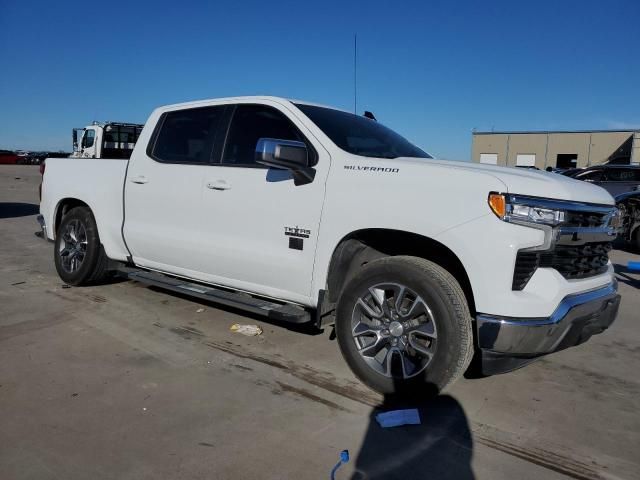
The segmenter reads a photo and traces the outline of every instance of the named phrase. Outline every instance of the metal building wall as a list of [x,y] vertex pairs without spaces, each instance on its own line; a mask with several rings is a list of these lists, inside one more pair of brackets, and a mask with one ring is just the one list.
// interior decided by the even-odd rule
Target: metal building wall
[[536,154],[535,166],[541,169],[551,166],[556,168],[557,154],[577,154],[577,167],[583,167],[603,163],[620,155],[631,155],[633,161],[640,162],[640,132],[600,131],[592,132],[522,132],[474,133],[472,140],[472,161],[479,162],[481,153],[494,153],[498,155],[498,165],[509,166],[516,166],[517,154]]

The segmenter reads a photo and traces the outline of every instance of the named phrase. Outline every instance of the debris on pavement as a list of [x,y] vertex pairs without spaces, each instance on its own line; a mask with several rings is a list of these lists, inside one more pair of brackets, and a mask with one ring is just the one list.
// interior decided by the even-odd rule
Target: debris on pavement
[[331,472],[331,480],[335,480],[335,474],[342,464],[345,464],[349,462],[349,451],[347,450],[342,450],[340,454],[340,459],[338,463],[334,466]]
[[255,336],[260,335],[264,332],[258,325],[253,325],[233,324],[230,328],[231,332],[239,333],[248,336]]
[[11,286],[15,286],[19,285],[24,284],[27,282],[25,281],[19,281],[21,282],[12,283]]
[[205,309],[203,308],[198,308],[196,311],[196,313],[200,313],[204,312]]
[[405,425],[417,425],[421,424],[420,416],[417,409],[406,409],[402,410],[395,410],[377,414],[375,418],[379,425],[383,428],[387,428]]

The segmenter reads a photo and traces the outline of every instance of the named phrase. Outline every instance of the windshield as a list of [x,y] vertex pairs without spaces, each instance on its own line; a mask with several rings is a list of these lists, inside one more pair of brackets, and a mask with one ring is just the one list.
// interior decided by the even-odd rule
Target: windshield
[[334,109],[303,104],[295,105],[306,115],[340,148],[352,154],[369,157],[387,158],[408,157],[428,158],[432,157],[390,129],[371,119]]

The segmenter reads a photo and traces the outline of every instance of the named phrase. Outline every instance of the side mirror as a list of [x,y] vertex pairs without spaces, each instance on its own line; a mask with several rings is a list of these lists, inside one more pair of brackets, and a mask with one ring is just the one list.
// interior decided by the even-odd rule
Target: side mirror
[[257,163],[271,167],[296,171],[302,170],[309,167],[309,161],[307,147],[303,142],[268,138],[260,138],[257,143],[255,155],[256,164]]
[[276,168],[288,170],[292,172],[293,179],[296,186],[307,184],[312,182],[315,176],[316,171],[310,165],[309,152],[304,142],[269,138],[260,138],[257,143],[256,147],[255,158],[256,163]]

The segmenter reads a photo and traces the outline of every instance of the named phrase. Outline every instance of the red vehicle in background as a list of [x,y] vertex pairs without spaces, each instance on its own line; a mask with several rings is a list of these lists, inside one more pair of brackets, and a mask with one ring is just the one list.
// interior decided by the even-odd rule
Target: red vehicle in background
[[0,164],[17,164],[19,157],[15,152],[7,150],[0,150]]

